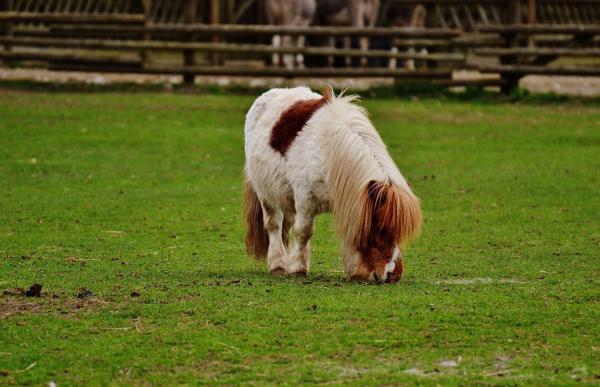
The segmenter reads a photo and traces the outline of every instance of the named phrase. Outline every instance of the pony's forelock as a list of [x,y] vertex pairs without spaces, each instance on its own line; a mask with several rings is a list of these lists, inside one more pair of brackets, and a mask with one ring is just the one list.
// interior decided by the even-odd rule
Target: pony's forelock
[[396,243],[401,245],[413,239],[419,234],[422,221],[419,199],[408,189],[400,186],[390,181],[386,182],[371,180],[364,189],[359,199],[358,225],[353,241],[358,251],[365,251],[378,236],[383,236]]

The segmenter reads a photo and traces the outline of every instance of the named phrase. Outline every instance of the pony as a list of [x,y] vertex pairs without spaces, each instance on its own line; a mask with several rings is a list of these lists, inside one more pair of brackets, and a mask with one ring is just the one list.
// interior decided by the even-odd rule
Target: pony
[[[388,3],[387,7],[384,11],[387,15],[390,26],[410,28],[414,29],[425,28],[427,15],[425,7],[421,4]],[[409,59],[404,62],[404,67],[409,70],[415,70],[415,59]],[[397,60],[393,57],[388,64],[390,68],[397,68]],[[407,53],[414,53],[416,48],[408,46]],[[420,48],[420,54],[427,54],[428,52],[426,48]],[[393,43],[393,51],[397,52],[398,50]]]
[[[317,7],[316,0],[266,0],[265,5],[266,16],[268,24],[283,26],[307,26],[311,24]],[[273,66],[284,66],[292,69],[295,65],[300,68],[304,68],[304,59],[302,54],[293,55],[287,54],[283,56],[275,52],[272,57]],[[305,36],[299,36],[295,37],[275,35],[272,38],[272,45],[276,48],[281,46],[286,47],[294,46],[301,48],[305,46]]]
[[[276,275],[306,275],[310,268],[310,243],[315,215],[325,212],[332,212],[337,233],[342,240],[342,255],[346,276],[353,280],[384,282],[398,282],[403,272],[402,245],[417,236],[420,231],[422,219],[419,200],[396,166],[364,109],[355,103],[359,97],[342,93],[337,97],[329,87],[321,95],[305,87],[287,89],[278,88],[269,90],[256,99],[247,114],[245,124],[244,211],[247,253],[261,259],[267,258],[269,273]],[[296,237],[292,242],[290,237],[292,226]]]
[[[366,27],[374,27],[377,21],[380,4],[380,0],[320,0],[317,6],[318,24],[322,25],[341,26]],[[359,38],[360,47],[362,51],[368,51],[369,42],[367,36]],[[344,37],[344,48],[349,49],[351,44],[350,37]],[[330,36],[329,41],[329,47],[335,47],[335,38]],[[360,64],[364,67],[367,63],[367,59],[363,57]],[[328,57],[329,66],[333,66],[333,56]],[[351,59],[346,56],[346,66],[350,66]]]

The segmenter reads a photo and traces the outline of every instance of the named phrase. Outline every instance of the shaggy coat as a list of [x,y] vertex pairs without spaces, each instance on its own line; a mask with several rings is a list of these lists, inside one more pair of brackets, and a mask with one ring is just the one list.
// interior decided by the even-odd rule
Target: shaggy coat
[[[310,241],[314,217],[319,213],[331,211],[335,220],[336,229],[343,242],[342,255],[347,276],[354,279],[395,282],[400,279],[403,267],[400,245],[418,235],[421,224],[421,214],[419,201],[389,155],[384,144],[362,108],[355,104],[356,96],[334,96],[330,89],[321,96],[304,87],[289,89],[274,89],[265,93],[256,100],[247,114],[245,128],[245,216],[247,229],[246,244],[249,253],[260,258],[267,256],[270,273],[276,274],[306,274],[310,265]],[[295,240],[290,244],[290,230],[293,225]]]

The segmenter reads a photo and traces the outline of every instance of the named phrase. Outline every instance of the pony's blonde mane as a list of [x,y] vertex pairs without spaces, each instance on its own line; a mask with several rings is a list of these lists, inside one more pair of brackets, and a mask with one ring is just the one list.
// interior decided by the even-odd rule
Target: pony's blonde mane
[[331,163],[329,182],[332,200],[332,208],[338,232],[345,240],[359,251],[366,248],[374,233],[382,233],[391,237],[397,244],[402,244],[417,236],[420,230],[422,220],[419,201],[389,155],[385,145],[370,121],[365,109],[355,104],[360,98],[354,95],[335,95],[330,87],[323,94],[328,102],[322,109],[329,109],[334,125],[329,142],[329,155]]

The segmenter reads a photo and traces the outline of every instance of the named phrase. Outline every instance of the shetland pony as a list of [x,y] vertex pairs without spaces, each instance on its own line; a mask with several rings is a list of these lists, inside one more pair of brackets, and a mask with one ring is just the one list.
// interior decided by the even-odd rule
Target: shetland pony
[[[313,19],[317,5],[316,0],[266,0],[265,5],[265,9],[267,21],[269,25],[292,26],[297,26],[302,27],[310,25]],[[284,66],[291,69],[295,65],[300,68],[304,68],[304,58],[302,54],[291,55],[289,54],[281,55],[276,53],[272,55],[273,66]],[[272,39],[272,44],[274,48],[282,47],[289,47],[294,46],[300,48],[305,47],[305,37],[301,35],[297,37],[274,35]]]
[[[337,232],[342,239],[342,254],[346,274],[349,279],[383,282],[397,282],[401,277],[403,269],[401,246],[419,233],[421,225],[420,202],[394,163],[380,137],[368,118],[365,110],[354,103],[358,96],[335,96],[330,88],[321,95],[303,87],[288,89],[273,89],[260,96],[248,111],[245,124],[245,195],[244,206],[246,229],[246,245],[248,253],[258,258],[267,258],[270,273],[276,275],[291,274],[306,275],[310,267],[310,240],[313,230],[313,219],[317,214],[332,211]],[[295,239],[290,242],[290,230],[293,226]]]

